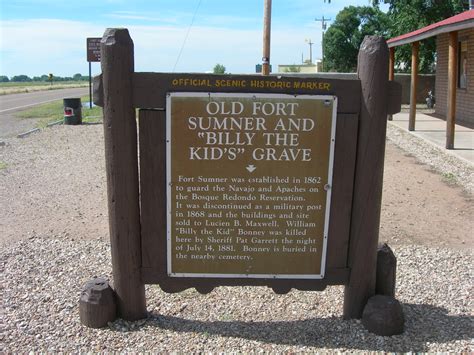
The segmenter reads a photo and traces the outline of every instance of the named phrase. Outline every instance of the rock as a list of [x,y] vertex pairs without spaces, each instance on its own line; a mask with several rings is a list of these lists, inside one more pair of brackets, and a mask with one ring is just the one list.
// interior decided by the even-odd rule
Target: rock
[[98,277],[93,279],[86,284],[80,298],[79,305],[79,310],[81,323],[89,327],[95,328],[99,328],[107,326],[108,322],[115,321],[117,314],[117,306],[114,292],[105,278]]
[[397,260],[391,248],[385,243],[378,246],[377,255],[376,287],[375,293],[379,295],[384,295],[388,296],[395,297],[396,271]]
[[404,329],[404,317],[403,310],[399,302],[394,298],[390,296],[380,295],[375,295],[369,299],[367,304],[364,309],[362,316],[362,323],[369,332],[379,335],[385,336],[389,336],[403,333]]

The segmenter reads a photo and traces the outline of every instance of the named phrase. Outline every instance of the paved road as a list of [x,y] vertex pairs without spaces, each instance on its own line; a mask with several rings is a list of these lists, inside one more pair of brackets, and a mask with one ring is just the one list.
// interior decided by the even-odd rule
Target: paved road
[[59,100],[66,97],[80,97],[88,94],[88,87],[84,88],[79,88],[39,91],[28,93],[24,93],[5,95],[0,95],[0,137],[10,137],[29,130],[35,128],[37,120],[35,119],[23,119],[15,117],[14,113],[23,110],[25,110],[33,106],[53,101]]

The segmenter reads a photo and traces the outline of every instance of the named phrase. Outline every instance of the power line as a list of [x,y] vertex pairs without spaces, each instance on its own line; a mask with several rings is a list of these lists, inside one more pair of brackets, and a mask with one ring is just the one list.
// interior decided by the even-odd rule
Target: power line
[[173,68],[172,72],[174,72],[177,65],[181,56],[183,50],[188,37],[190,32],[191,27],[192,27],[197,13],[200,6],[202,0],[199,0],[192,18],[191,22],[189,26],[185,37],[180,50],[177,58]]

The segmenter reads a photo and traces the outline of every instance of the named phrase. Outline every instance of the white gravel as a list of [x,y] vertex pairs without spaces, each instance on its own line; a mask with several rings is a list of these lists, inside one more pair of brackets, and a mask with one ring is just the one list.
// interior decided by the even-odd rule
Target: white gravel
[[[342,321],[343,286],[329,287],[325,292],[307,292],[293,291],[286,295],[277,295],[270,289],[259,287],[222,287],[205,296],[189,290],[176,294],[165,294],[155,285],[147,285],[147,306],[149,318],[138,323],[119,320],[100,330],[86,328],[79,323],[78,302],[83,284],[95,276],[111,277],[110,247],[106,241],[105,195],[103,165],[103,146],[88,142],[101,142],[103,127],[84,127],[53,127],[40,133],[42,139],[6,139],[6,145],[0,148],[0,161],[7,162],[7,168],[0,171],[0,196],[7,196],[0,203],[3,216],[0,220],[0,234],[8,235],[0,253],[1,270],[0,281],[2,302],[0,351],[4,353],[47,352],[135,351],[176,352],[335,352],[339,351],[432,352],[474,352],[474,346],[472,250],[456,250],[408,245],[394,247],[398,260],[397,299],[402,303],[406,319],[406,329],[403,335],[384,337],[369,334],[358,320]],[[459,183],[472,192],[472,168],[449,158],[437,159],[438,154],[389,126],[389,139],[440,171],[455,172]],[[53,179],[57,187],[54,191],[40,191],[46,184],[40,177]],[[93,167],[95,185],[90,185],[90,171],[77,166],[77,160]],[[33,206],[29,216],[18,212],[25,203]],[[50,203],[42,205],[40,195],[48,193]],[[24,159],[25,151],[33,153],[31,160]],[[24,158],[20,163],[15,155],[18,150]],[[62,213],[70,205],[73,213]],[[34,175],[26,173],[36,168]]]
[[75,240],[71,237],[53,238],[46,236],[33,236],[1,252],[2,272],[1,276],[3,308],[2,321],[2,352],[34,352],[138,351],[222,352],[275,351],[279,352],[322,351],[454,352],[473,351],[472,252],[408,246],[395,249],[398,259],[397,299],[402,303],[406,318],[406,329],[404,334],[391,337],[382,337],[368,333],[358,320],[342,321],[343,287],[331,287],[323,292],[307,292],[293,291],[286,295],[276,295],[269,289],[261,287],[222,287],[205,296],[192,290],[170,295],[151,285],[147,287],[148,319],[136,323],[119,320],[100,330],[86,328],[79,323],[78,301],[82,284],[95,275],[110,276],[109,245],[101,240]]

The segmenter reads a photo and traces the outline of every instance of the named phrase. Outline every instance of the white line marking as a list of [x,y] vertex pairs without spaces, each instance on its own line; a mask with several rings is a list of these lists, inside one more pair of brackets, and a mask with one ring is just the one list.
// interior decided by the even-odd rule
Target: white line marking
[[2,113],[15,110],[18,109],[29,107],[42,104],[44,103],[48,103],[49,102],[61,100],[60,98],[55,98],[57,99],[52,99],[35,103],[30,104],[26,105],[20,106],[15,107],[3,110],[0,110],[0,113]]

